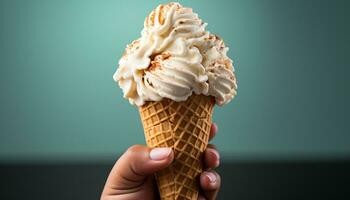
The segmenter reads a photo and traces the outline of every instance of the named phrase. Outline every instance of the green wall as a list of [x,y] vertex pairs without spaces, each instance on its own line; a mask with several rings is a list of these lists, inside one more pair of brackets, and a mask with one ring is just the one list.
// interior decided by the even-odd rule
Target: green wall
[[[101,159],[114,157],[132,144],[145,142],[137,110],[122,98],[122,91],[112,79],[118,61],[126,45],[139,36],[145,16],[162,1],[137,1],[133,0],[117,1],[35,1],[0,1],[0,161],[76,159]],[[230,47],[229,55],[234,59],[239,88],[237,97],[228,106],[216,108],[214,119],[219,125],[220,132],[214,141],[226,158],[300,158],[350,156],[349,99],[349,66],[345,58],[349,45],[348,15],[344,1],[262,1],[258,0],[224,1],[197,1],[180,1],[183,5],[192,7],[208,25],[208,29],[224,38],[226,45]]]

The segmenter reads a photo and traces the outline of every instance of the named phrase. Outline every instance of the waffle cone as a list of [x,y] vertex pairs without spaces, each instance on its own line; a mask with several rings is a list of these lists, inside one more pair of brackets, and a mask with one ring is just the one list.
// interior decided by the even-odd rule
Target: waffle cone
[[167,168],[155,174],[161,199],[164,200],[175,200],[180,199],[193,200],[198,198],[199,186],[199,176],[202,171],[202,155],[207,146],[210,132],[213,107],[215,104],[213,97],[192,94],[186,101],[178,102],[168,99],[156,102],[148,102],[139,108],[140,115],[144,129],[146,142],[149,147],[171,147],[174,152],[174,162]]

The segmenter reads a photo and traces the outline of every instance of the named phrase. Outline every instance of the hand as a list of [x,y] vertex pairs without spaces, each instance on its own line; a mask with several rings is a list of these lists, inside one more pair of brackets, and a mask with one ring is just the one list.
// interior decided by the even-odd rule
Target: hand
[[[152,148],[154,149],[139,145],[134,145],[127,150],[118,160],[111,171],[105,185],[101,196],[101,200],[139,200],[137,199],[152,200],[159,199],[156,182],[155,182],[153,174],[158,171],[163,169],[170,165],[174,158],[173,152],[171,148]],[[204,153],[203,160],[205,171],[200,176],[200,192],[198,200],[212,200],[216,198],[220,185],[221,180],[219,174],[211,169],[215,168],[219,166],[219,153],[213,145],[209,144]],[[217,125],[213,123],[211,129],[209,140],[210,140],[217,134]]]

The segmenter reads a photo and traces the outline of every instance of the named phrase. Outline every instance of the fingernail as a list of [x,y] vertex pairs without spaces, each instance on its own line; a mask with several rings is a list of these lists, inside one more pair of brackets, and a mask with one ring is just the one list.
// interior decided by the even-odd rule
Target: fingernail
[[151,160],[163,160],[167,158],[170,154],[172,150],[170,149],[172,148],[155,148],[150,151],[150,156]]
[[205,175],[209,178],[209,179],[211,183],[214,183],[216,181],[216,177],[213,173],[209,172]]
[[216,164],[215,162],[216,167],[218,167],[220,163],[220,157],[219,153],[215,150],[212,150],[212,152],[216,158],[215,157],[216,160]]
[[214,122],[212,125],[216,128],[214,128],[216,132],[218,131],[218,127],[216,123]]

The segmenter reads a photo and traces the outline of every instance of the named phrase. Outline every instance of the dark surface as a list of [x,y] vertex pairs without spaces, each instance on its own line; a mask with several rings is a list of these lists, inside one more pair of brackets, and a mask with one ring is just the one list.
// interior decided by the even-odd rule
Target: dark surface
[[[250,199],[349,199],[350,181],[350,161],[308,162],[303,161],[293,162],[236,162],[228,163],[223,161],[222,166],[217,170],[221,173],[223,184],[218,199],[237,199],[241,200]],[[33,199],[66,200],[73,199],[94,200],[98,199],[106,178],[114,162],[101,164],[74,164],[70,163],[48,164],[4,164],[0,165],[0,177],[1,195],[0,199]]]

